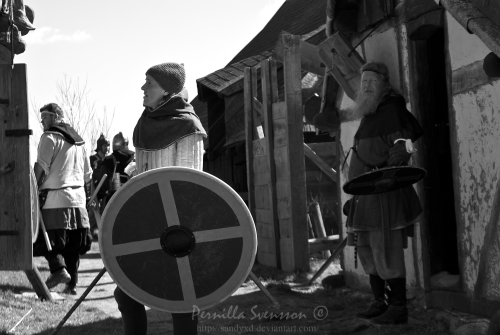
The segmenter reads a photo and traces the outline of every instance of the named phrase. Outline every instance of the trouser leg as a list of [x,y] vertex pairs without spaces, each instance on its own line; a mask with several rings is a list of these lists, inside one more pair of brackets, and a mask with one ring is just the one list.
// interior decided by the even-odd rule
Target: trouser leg
[[118,305],[118,309],[119,309],[122,315],[123,325],[124,331],[124,335],[147,335],[147,317],[144,305],[131,298],[118,287],[117,287],[114,292],[115,299]]
[[71,277],[70,283],[69,281],[67,285],[75,287],[77,285],[78,281],[78,272],[80,261],[80,256],[78,252],[74,251],[70,252],[64,253],[64,259],[66,264],[66,268]]
[[47,260],[49,267],[51,273],[54,273],[59,270],[63,268],[66,268],[66,264],[64,258],[58,250],[51,250],[53,251],[49,252],[45,255],[45,259]]
[[358,251],[361,263],[366,273],[369,274],[370,285],[374,296],[374,301],[367,310],[360,313],[356,314],[357,317],[367,319],[371,319],[381,315],[387,310],[387,306],[385,296],[385,288],[386,284],[384,280],[378,275],[375,264],[376,264],[373,255],[371,247],[367,246],[361,246],[363,247],[358,247]]
[[173,335],[197,335],[198,315],[193,316],[193,313],[172,313],[173,327]]

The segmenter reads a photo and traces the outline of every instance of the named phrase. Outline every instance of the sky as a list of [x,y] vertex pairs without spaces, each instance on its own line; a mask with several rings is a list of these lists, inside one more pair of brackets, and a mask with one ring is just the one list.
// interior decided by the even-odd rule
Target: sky
[[[224,67],[268,22],[285,0],[186,0],[182,1],[164,0],[143,0],[139,1],[121,0],[85,0],[24,0],[35,12],[34,24],[37,29],[22,37],[26,43],[26,52],[15,56],[14,62],[27,64],[28,86],[28,96],[31,108],[55,101],[58,94],[57,85],[67,78],[82,85],[86,82],[88,91],[87,99],[96,106],[98,112],[105,110],[115,113],[110,137],[120,131],[131,139],[134,126],[143,110],[142,103],[143,91],[139,88],[144,84],[145,73],[150,66],[165,62],[184,63],[186,70],[186,86],[191,101],[197,94],[196,80]],[[29,113],[33,120],[36,113]]]

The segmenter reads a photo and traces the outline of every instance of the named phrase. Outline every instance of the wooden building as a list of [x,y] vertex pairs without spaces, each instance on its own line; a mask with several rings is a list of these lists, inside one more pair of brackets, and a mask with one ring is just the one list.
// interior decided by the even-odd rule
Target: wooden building
[[[325,13],[326,1],[308,0],[287,0],[270,21],[229,63],[226,67],[197,80],[198,94],[192,103],[208,132],[204,165],[204,170],[220,178],[232,187],[248,202],[247,165],[245,142],[244,68],[253,67],[260,69],[261,61],[271,58],[281,36],[284,32],[300,36],[303,41],[315,46],[325,39]],[[307,203],[319,203],[327,235],[338,234],[336,203],[336,187],[314,164],[306,160],[307,188]],[[324,68],[313,71],[301,70],[302,105],[316,105],[319,113],[319,104],[315,103],[322,91]],[[304,143],[331,142],[335,140],[326,133],[317,133],[315,127],[304,119],[303,129]],[[278,63],[278,91],[282,100],[284,89],[282,63]],[[323,153],[324,158],[334,165],[333,150],[331,154]],[[262,95],[259,93],[256,97],[257,102],[262,103]],[[261,81],[259,76],[257,83],[260,92]],[[303,225],[308,226],[305,219]]]
[[[425,211],[416,227],[416,237],[409,242],[409,248],[405,250],[408,284],[408,295],[421,304],[430,307],[452,308],[466,312],[489,316],[500,307],[500,238],[498,227],[500,223],[500,77],[488,77],[483,68],[485,57],[493,52],[494,59],[500,56],[500,3],[480,0],[461,1],[455,0],[345,0],[330,0],[328,4],[327,30],[331,38],[338,33],[349,41],[364,61],[381,61],[388,65],[392,84],[406,99],[408,108],[419,120],[426,134],[416,143],[417,150],[412,163],[427,170],[429,176],[415,185]],[[368,278],[361,267],[354,268],[354,249],[349,247],[344,250],[342,261],[347,283],[354,287],[369,287]],[[338,148],[341,162],[353,143],[353,137],[360,121],[341,123]],[[347,93],[352,88],[346,83],[339,82],[344,89],[332,94],[341,108],[352,106],[353,102]],[[347,181],[347,167],[340,175],[341,185]],[[348,59],[344,51],[336,50],[341,58]],[[342,192],[342,204],[351,197]],[[335,56],[330,53],[328,57],[336,64]],[[317,48],[329,51],[323,47],[328,41]]]

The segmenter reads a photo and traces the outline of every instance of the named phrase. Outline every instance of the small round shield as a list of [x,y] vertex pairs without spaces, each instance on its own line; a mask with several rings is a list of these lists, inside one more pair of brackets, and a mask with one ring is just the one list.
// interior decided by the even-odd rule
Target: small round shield
[[211,307],[223,301],[236,291],[247,277],[253,264],[257,246],[256,230],[249,210],[237,193],[221,180],[205,172],[183,167],[167,167],[148,171],[135,177],[121,187],[110,200],[103,214],[99,240],[103,262],[117,285],[131,297],[149,307],[168,312],[192,312],[195,307],[201,310]]
[[417,167],[405,166],[396,166],[394,167],[388,167],[375,170],[362,174],[344,184],[343,189],[345,193],[355,195],[365,195],[383,193],[396,190],[413,184],[424,178],[427,174],[426,170]]

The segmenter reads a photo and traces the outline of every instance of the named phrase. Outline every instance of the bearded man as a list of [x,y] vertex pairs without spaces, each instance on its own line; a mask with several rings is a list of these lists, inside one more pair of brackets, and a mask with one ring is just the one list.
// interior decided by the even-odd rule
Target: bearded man
[[[406,274],[404,256],[404,250],[407,246],[407,237],[413,237],[413,228],[422,210],[417,194],[412,186],[380,194],[356,195],[344,205],[344,212],[347,216],[348,245],[355,247],[364,270],[369,276],[370,285],[375,299],[368,310],[358,314],[357,317],[368,319],[375,324],[407,324],[408,316],[406,293]],[[348,173],[349,180],[367,172],[384,167],[406,165],[414,151],[412,143],[423,135],[423,131],[415,117],[406,108],[405,99],[391,88],[387,66],[381,63],[371,62],[362,67],[361,87],[354,108],[346,112],[341,112],[341,121],[362,119],[354,138],[353,152]]]

